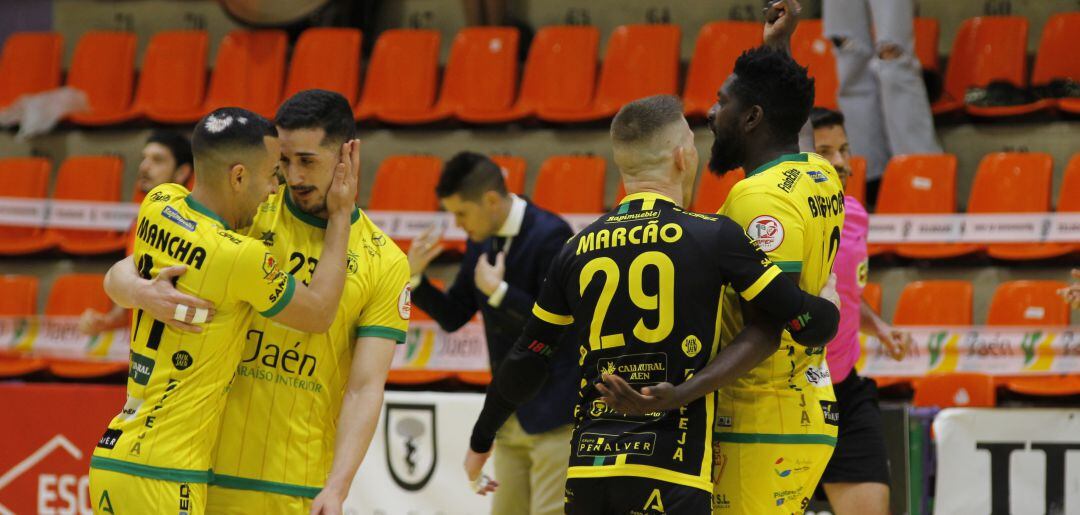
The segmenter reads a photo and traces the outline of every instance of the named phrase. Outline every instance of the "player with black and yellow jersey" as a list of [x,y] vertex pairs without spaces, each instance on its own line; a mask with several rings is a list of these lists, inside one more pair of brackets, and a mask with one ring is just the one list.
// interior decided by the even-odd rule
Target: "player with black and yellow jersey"
[[[789,54],[785,44],[797,21],[797,1],[775,2],[768,11],[765,32],[766,45],[743,53],[736,61],[733,72],[719,90],[717,102],[709,112],[709,125],[715,136],[709,169],[720,172],[742,166],[748,176],[733,187],[720,212],[743,227],[773,261],[805,291],[816,292],[829,280],[844,220],[844,198],[839,177],[827,160],[813,153],[799,153],[799,130],[806,124],[814,97],[814,82]],[[797,346],[790,335],[785,335],[778,350],[718,394],[716,425],[717,480],[714,500],[716,513],[803,513],[835,447],[838,417],[824,349]],[[753,306],[740,310],[738,298],[726,296],[721,339],[725,341],[741,331]]]
[[[258,115],[238,108],[223,108],[208,115],[195,127],[193,150],[199,180],[194,192],[174,184],[161,185],[148,193],[137,216],[135,252],[119,266],[130,267],[132,258],[144,280],[154,277],[167,267],[186,266],[187,272],[175,282],[178,290],[213,302],[217,312],[198,333],[179,331],[140,309],[133,313],[130,368],[126,403],[102,436],[91,460],[90,487],[97,513],[204,513],[206,505],[206,484],[212,477],[211,467],[227,389],[241,356],[244,333],[256,312],[298,329],[323,332],[332,323],[344,280],[349,218],[356,192],[359,164],[357,143],[344,144],[328,202],[332,209],[322,258],[332,265],[321,267],[308,285],[299,284],[293,276],[282,271],[277,260],[260,241],[233,232],[232,227],[249,225],[258,207],[275,188],[279,144],[274,126]],[[106,287],[121,306],[133,307],[132,299],[107,281]],[[200,322],[205,315],[178,309],[174,316],[185,323]]]
[[[547,361],[557,345],[577,345],[580,353],[581,383],[566,491],[566,513],[710,513],[712,486],[712,434],[715,388],[733,379],[775,349],[785,321],[797,318],[810,322],[795,332],[802,342],[822,345],[834,334],[839,311],[829,301],[803,293],[760,252],[740,227],[724,217],[695,214],[681,209],[693,187],[698,162],[693,134],[683,117],[681,101],[661,95],[636,101],[623,107],[613,121],[611,130],[616,160],[629,195],[614,209],[572,238],[555,259],[523,335],[497,371],[471,439],[466,468],[470,478],[477,479],[498,428],[514,409],[543,383]],[[719,356],[721,297],[728,286],[763,311]],[[600,395],[609,391],[599,381],[618,391],[642,386],[654,396],[649,409],[622,416],[625,406],[608,406]]]

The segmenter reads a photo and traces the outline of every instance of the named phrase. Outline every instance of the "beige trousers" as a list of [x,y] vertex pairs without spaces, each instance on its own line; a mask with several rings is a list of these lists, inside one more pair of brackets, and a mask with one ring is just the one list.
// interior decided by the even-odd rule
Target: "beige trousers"
[[569,458],[573,425],[569,424],[540,434],[530,435],[523,430],[515,415],[511,417],[498,432],[494,447],[495,478],[500,484],[494,495],[492,515],[560,515],[564,513],[564,491]]

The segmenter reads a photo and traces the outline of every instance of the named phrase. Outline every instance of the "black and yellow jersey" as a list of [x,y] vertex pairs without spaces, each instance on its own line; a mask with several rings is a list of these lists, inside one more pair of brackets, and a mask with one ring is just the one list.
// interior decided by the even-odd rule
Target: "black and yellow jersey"
[[244,336],[256,312],[268,317],[280,312],[290,301],[296,286],[293,276],[282,271],[276,258],[261,241],[232,232],[224,221],[191,197],[183,185],[165,184],[152,189],[141,204],[137,220],[134,257],[140,275],[149,279],[168,266],[187,265],[187,271],[174,283],[178,291],[214,302],[216,314],[200,333],[177,331],[139,309],[133,313],[127,399],[120,413],[112,419],[94,451],[90,467],[146,477],[181,482],[207,482],[211,477],[213,452],[219,434],[228,386],[233,377],[244,345]]
[[647,477],[711,491],[714,393],[678,409],[641,416],[623,416],[608,408],[593,385],[603,373],[618,375],[636,388],[667,382],[678,385],[703,368],[716,354],[720,343],[722,296],[727,284],[749,301],[782,273],[753,243],[743,229],[726,217],[685,212],[671,200],[657,194],[641,193],[627,196],[620,205],[572,238],[556,258],[534,309],[535,319],[562,330],[561,344],[578,345],[582,378],[568,477],[573,478],[628,476]]

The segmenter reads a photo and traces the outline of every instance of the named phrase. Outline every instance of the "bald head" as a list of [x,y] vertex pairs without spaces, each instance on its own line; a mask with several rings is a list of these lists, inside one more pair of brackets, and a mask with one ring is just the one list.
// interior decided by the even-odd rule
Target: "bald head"
[[665,172],[673,164],[675,149],[693,143],[693,136],[683,115],[683,104],[677,97],[666,95],[659,95],[643,98],[626,104],[618,112],[612,122],[610,132],[612,138],[615,161],[621,172],[629,178],[645,175],[650,176]]

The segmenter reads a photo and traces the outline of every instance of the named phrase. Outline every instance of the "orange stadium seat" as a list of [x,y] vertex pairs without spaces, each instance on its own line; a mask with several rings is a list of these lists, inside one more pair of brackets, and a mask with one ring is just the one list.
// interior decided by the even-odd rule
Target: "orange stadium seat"
[[922,68],[929,71],[939,71],[939,59],[938,55],[939,35],[939,24],[937,18],[917,17],[914,20],[914,50],[916,57],[919,61]]
[[[1044,26],[1038,51],[1036,57],[1031,81],[1033,86],[1042,86],[1056,79],[1069,79],[1080,82],[1080,60],[1072,53],[1080,44],[1080,12],[1053,14]],[[1080,114],[1080,98],[1062,98],[1056,100],[1057,107],[1064,111],[1075,114]]]
[[[1061,327],[1070,325],[1070,316],[1069,307],[1056,292],[1067,285],[1057,281],[1013,281],[999,284],[991,300],[987,320],[988,326],[1041,327]],[[1012,391],[1028,395],[1047,396],[1073,395],[1080,393],[1080,376],[1074,375],[1069,376],[1050,375],[1046,376],[1001,376],[998,381]]]
[[23,275],[0,275],[0,316],[29,316],[35,314],[37,303],[39,282],[37,276]]
[[167,31],[156,33],[150,41],[145,53],[133,110],[156,122],[169,123],[187,123],[196,121],[199,117],[190,116],[200,111],[205,96],[208,38],[206,31]]
[[[51,168],[50,160],[43,158],[0,158],[0,185],[3,191],[3,196],[32,199],[45,199],[47,195]],[[0,226],[0,255],[18,255],[35,253],[50,249],[55,245],[55,240],[44,227],[28,227]]]
[[520,195],[524,195],[527,164],[523,158],[515,156],[505,155],[494,155],[490,157],[502,170],[507,187],[510,192]]
[[914,393],[913,404],[917,407],[935,407],[939,408],[958,407],[994,407],[996,403],[996,390],[992,376],[975,373],[948,373],[921,378],[914,382]]
[[[1048,153],[1006,153],[1002,152],[985,155],[976,173],[968,205],[968,213],[1044,213],[1050,211],[1051,202],[1052,158]],[[988,254],[994,258],[1010,260],[1030,260],[1050,258],[1065,255],[1072,251],[1074,245],[1057,243],[1018,243],[1014,244],[992,244],[988,246]]]
[[[943,98],[932,106],[935,115],[956,110],[963,104],[968,87],[985,87],[993,81],[1003,81],[1019,88],[1027,88],[1027,64],[1026,57],[1028,22],[1026,18],[1019,16],[985,16],[968,19],[961,26],[954,43],[945,76]],[[987,117],[1013,116],[1031,113],[1051,106],[1053,102],[1044,100],[1022,105],[983,107],[966,104],[966,111],[971,115]]]
[[[368,206],[369,210],[406,211],[439,211],[439,202],[435,192],[443,163],[439,158],[431,156],[390,156],[383,160],[376,173]],[[411,240],[394,240],[404,251],[408,250]]]
[[[53,199],[60,200],[114,202],[120,201],[121,183],[123,175],[123,161],[117,156],[77,156],[68,158],[61,166],[58,172]],[[61,250],[67,253],[83,255],[115,252],[124,249],[127,243],[124,232],[96,230],[66,229],[55,228],[49,230],[55,237]]]
[[516,109],[535,114],[541,119],[557,121],[561,112],[577,113],[588,109],[592,104],[596,87],[599,37],[599,30],[593,26],[549,26],[539,30],[533,40],[525,69],[520,95]]
[[[956,212],[956,178],[957,162],[956,157],[950,154],[896,156],[890,160],[883,177],[875,212],[879,214],[947,214]],[[979,246],[970,244],[928,243],[929,244],[869,245],[871,255],[892,251],[903,257],[918,259],[932,259],[962,256],[977,251]]]
[[18,32],[11,34],[6,40],[0,58],[0,108],[6,107],[23,95],[36,93],[60,87],[63,46],[63,38],[59,33],[49,32]]
[[732,72],[735,61],[743,51],[762,44],[762,25],[756,22],[720,21],[706,24],[699,31],[693,56],[688,68],[683,95],[685,113],[689,117],[704,117],[716,101],[718,89]]
[[878,283],[868,282],[863,290],[862,297],[875,313],[881,315],[882,297],[882,286]]
[[832,48],[832,43],[823,36],[823,28],[821,20],[814,19],[801,21],[792,37],[791,46],[791,53],[797,62],[807,67],[809,74],[815,81],[815,98],[814,105],[831,109],[837,109],[837,92],[839,85],[836,68],[836,63]]
[[79,316],[87,309],[93,309],[103,312],[109,311],[112,307],[112,302],[105,293],[103,285],[104,274],[67,274],[56,277],[46,303],[44,314],[48,316]]
[[718,213],[734,185],[745,178],[745,172],[740,168],[727,172],[721,177],[711,172],[706,162],[701,172],[695,196],[691,206],[691,211],[703,213]]
[[518,86],[518,55],[519,33],[515,27],[469,27],[461,30],[454,39],[444,75],[439,104],[442,108],[453,112],[458,120],[475,123],[500,123],[521,119],[529,113],[516,110],[515,102]]
[[[1061,183],[1056,211],[1062,213],[1080,213],[1080,152],[1071,158],[1064,171],[1064,177]],[[1076,244],[1072,245],[1072,252],[1080,251],[1080,244]]]
[[603,158],[592,156],[553,156],[544,161],[539,171],[534,188],[533,200],[539,205],[554,212],[563,214],[576,213],[600,213],[604,211],[604,201],[606,164]]
[[285,86],[284,99],[300,91],[310,89],[324,89],[342,94],[352,106],[356,103],[359,87],[361,52],[361,31],[350,28],[309,28],[301,34],[294,47]]
[[[45,316],[78,316],[88,309],[93,309],[102,312],[108,312],[112,307],[112,302],[105,293],[103,286],[104,274],[69,274],[58,277],[53,284],[45,309]],[[71,379],[82,379],[104,377],[122,373],[127,370],[127,364],[123,363],[58,360],[50,360],[48,368],[54,375]]]
[[131,107],[135,74],[134,65],[136,50],[136,37],[134,33],[126,32],[91,31],[82,36],[75,48],[67,78],[67,86],[86,92],[89,103],[89,111],[73,114],[68,118],[76,123],[84,125],[107,125],[129,121],[136,116]]
[[354,111],[358,119],[376,118],[384,122],[404,124],[417,124],[428,123],[445,118],[450,113],[435,111],[435,103],[438,79],[440,32],[433,30],[392,29],[382,33],[376,42],[368,68],[361,101]]
[[283,31],[275,30],[245,31],[236,29],[223,38],[219,47],[205,103],[201,108],[189,114],[187,118],[195,120],[218,108],[229,106],[241,107],[272,119],[280,102],[286,67],[287,36]]
[[972,326],[973,314],[973,284],[967,281],[916,281],[905,286],[898,300],[893,318],[893,323],[902,326]]
[[867,166],[865,158],[860,156],[852,156],[849,161],[851,168],[851,173],[846,182],[845,187],[845,195],[853,197],[866,207],[866,170]]
[[437,211],[439,207],[438,199],[435,193],[435,189],[443,163],[439,158],[431,156],[400,156],[388,156],[377,170],[368,209],[375,210],[425,211]]
[[680,29],[677,25],[657,24],[622,25],[615,29],[609,40],[593,105],[581,111],[576,112],[544,113],[544,119],[559,122],[575,122],[599,120],[612,116],[626,103],[643,97],[660,94],[677,94],[680,50]]
[[[31,316],[36,312],[38,285],[38,280],[36,276],[14,275],[0,275],[0,317],[10,317]],[[46,369],[48,365],[45,360],[12,354],[0,353],[0,380],[25,376]]]
[[1067,287],[1065,283],[1054,281],[1029,281],[1023,280],[1002,283],[997,288],[991,300],[987,318],[987,325],[996,326],[1019,326],[1023,327],[1066,326],[1070,323],[1069,307],[1056,292],[1060,289]]

